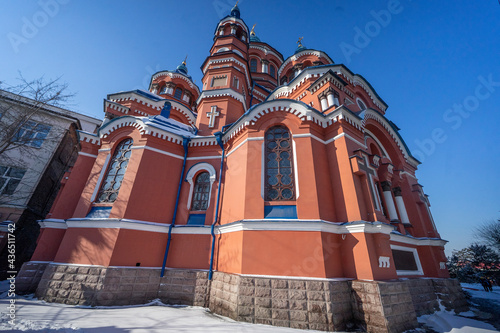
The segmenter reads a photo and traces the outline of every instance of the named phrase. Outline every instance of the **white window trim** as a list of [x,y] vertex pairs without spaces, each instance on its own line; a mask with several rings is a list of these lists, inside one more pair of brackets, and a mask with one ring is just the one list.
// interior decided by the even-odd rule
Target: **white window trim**
[[361,110],[366,110],[368,108],[365,102],[359,98],[356,98],[356,102],[357,106],[361,108],[359,104],[360,101],[365,107],[365,108]]
[[399,250],[413,253],[415,261],[417,266],[417,270],[407,271],[409,270],[398,270],[396,271],[397,275],[424,275],[423,269],[419,258],[417,249],[415,248],[406,247],[390,244],[391,249]]
[[189,170],[186,176],[186,180],[190,185],[189,195],[188,197],[187,206],[188,210],[191,210],[192,197],[194,189],[194,185],[193,178],[199,171],[203,170],[208,172],[210,177],[210,188],[208,201],[207,210],[210,206],[212,187],[216,179],[216,173],[215,169],[211,164],[204,162],[193,165]]

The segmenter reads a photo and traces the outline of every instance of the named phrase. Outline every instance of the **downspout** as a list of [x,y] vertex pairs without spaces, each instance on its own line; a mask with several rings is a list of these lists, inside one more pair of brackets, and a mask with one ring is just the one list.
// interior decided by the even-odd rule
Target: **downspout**
[[217,194],[216,208],[215,217],[211,227],[212,244],[211,248],[210,265],[208,278],[209,282],[212,279],[213,273],[214,247],[215,249],[215,236],[214,229],[219,217],[220,195],[221,190],[222,176],[223,168],[224,164],[225,152],[224,146],[222,141],[222,137],[223,133],[219,131],[213,134],[217,137],[216,138],[217,142],[222,150],[220,169],[219,176],[219,180]]
[[181,175],[179,182],[177,194],[174,211],[172,221],[169,227],[167,243],[164,256],[160,277],[163,277],[164,275],[168,254],[171,241],[171,236],[172,230],[175,225],[176,216],[177,214],[180,196],[181,189],[183,181],[188,151],[188,145],[191,139],[189,138],[183,137],[184,156],[182,168]]

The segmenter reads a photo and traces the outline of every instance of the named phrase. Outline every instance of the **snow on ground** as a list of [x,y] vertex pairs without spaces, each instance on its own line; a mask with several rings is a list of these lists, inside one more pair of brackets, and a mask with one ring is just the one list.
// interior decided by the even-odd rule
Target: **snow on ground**
[[[148,304],[136,306],[112,307],[100,307],[96,308],[72,306],[41,301],[29,297],[16,297],[16,317],[14,327],[9,323],[10,319],[8,313],[9,298],[7,292],[9,285],[7,281],[0,281],[0,332],[7,331],[12,332],[107,333],[186,332],[210,332],[251,333],[256,332],[291,333],[306,332],[306,330],[300,330],[237,322],[227,318],[215,315],[200,307],[167,306],[158,301],[154,301]],[[493,326],[477,319],[481,318],[481,311],[472,307],[470,311],[456,315],[443,309],[431,315],[422,316],[418,318],[422,327],[411,332],[428,332],[427,328],[432,328],[435,332],[466,333],[483,333],[498,332]],[[481,285],[474,285],[462,284],[473,296],[473,301],[481,300],[497,302],[500,307],[500,288],[496,287],[493,293],[483,292]]]

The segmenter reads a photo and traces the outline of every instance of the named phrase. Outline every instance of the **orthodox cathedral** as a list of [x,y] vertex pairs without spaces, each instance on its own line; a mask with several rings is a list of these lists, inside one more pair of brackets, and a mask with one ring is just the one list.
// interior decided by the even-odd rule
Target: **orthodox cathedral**
[[62,188],[48,216],[40,222],[41,232],[35,253],[18,275],[18,289],[35,292],[42,300],[72,304],[105,305],[137,304],[158,298],[165,303],[203,306],[236,320],[289,327],[337,331],[360,325],[370,332],[397,332],[417,326],[416,316],[437,310],[440,302],[452,309],[465,305],[458,282],[448,278],[444,245],[429,209],[429,201],[415,175],[419,161],[413,157],[400,134],[400,129],[386,115],[387,105],[364,77],[333,61],[325,52],[305,47],[299,39],[297,51],[287,57],[261,39],[242,21],[237,4],[215,27],[213,45],[201,68],[203,75],[201,86],[194,84],[185,61],[174,70],[159,71],[151,77],[148,91],[135,90],[110,94],[104,101],[104,120],[97,134],[79,131],[81,151],[74,166],[64,177]]

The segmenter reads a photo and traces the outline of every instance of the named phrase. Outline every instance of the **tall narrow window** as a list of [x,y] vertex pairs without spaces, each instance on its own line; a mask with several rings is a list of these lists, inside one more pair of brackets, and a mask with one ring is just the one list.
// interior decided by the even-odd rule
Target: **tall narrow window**
[[182,89],[180,88],[176,88],[175,91],[174,98],[179,99],[181,99],[182,95]]
[[211,187],[210,180],[210,176],[208,172],[201,172],[197,177],[195,183],[192,201],[192,206],[191,210],[199,211],[207,209],[208,205],[209,196],[209,192]]
[[272,65],[270,65],[270,72],[269,72],[272,77],[275,78],[275,67]]
[[253,72],[257,72],[257,60],[255,59],[251,59],[250,62],[250,71]]
[[265,166],[266,192],[265,196],[267,201],[291,200],[295,200],[295,195],[294,176],[292,158],[293,158],[292,145],[290,134],[287,128],[283,126],[275,126],[267,131],[265,141],[266,157]]
[[113,203],[116,199],[123,180],[124,176],[131,154],[131,149],[133,142],[131,138],[121,141],[116,149],[111,161],[98,196],[97,202],[104,203]]

